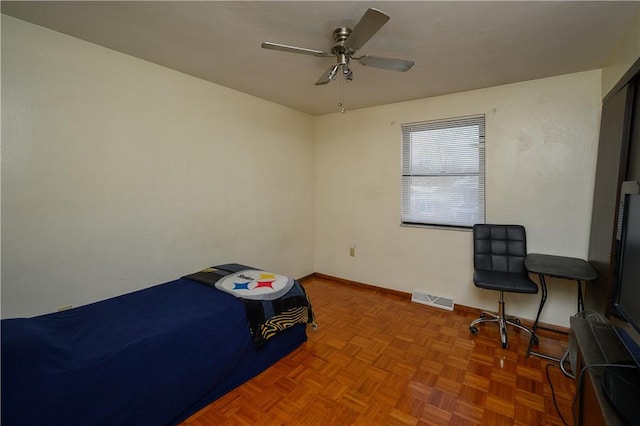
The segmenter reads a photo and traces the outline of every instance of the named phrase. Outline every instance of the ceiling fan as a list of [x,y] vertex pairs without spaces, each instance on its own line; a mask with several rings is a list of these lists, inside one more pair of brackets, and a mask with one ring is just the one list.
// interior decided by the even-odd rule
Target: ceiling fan
[[353,29],[345,27],[336,28],[333,33],[334,43],[329,52],[322,51],[268,42],[262,42],[262,48],[287,52],[310,55],[320,57],[336,57],[336,64],[332,66],[317,80],[316,85],[324,85],[334,80],[340,70],[346,81],[352,80],[353,74],[349,66],[350,59],[354,59],[362,65],[395,71],[406,72],[414,65],[413,61],[364,55],[359,57],[353,56],[390,18],[387,14],[370,7]]

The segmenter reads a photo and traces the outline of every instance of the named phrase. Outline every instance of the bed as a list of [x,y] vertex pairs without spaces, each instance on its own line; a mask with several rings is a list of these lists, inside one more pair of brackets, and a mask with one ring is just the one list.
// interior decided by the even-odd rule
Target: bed
[[[177,424],[217,398],[263,371],[306,341],[306,324],[314,319],[302,285],[295,281],[295,289],[301,291],[307,301],[308,315],[304,322],[292,323],[265,339],[256,339],[247,317],[250,307],[241,299],[212,287],[212,280],[253,267],[236,264],[217,265],[209,282],[198,272],[167,283],[66,311],[29,318],[6,319],[1,321],[2,389],[2,425],[166,425]],[[268,303],[279,302],[284,296]]]

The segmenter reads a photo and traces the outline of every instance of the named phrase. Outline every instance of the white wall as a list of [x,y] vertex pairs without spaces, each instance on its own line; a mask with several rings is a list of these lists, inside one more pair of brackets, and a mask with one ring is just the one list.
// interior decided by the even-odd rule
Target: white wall
[[[316,179],[315,270],[322,273],[406,292],[417,288],[453,297],[458,304],[496,310],[498,293],[478,290],[472,283],[472,232],[466,231],[400,227],[400,124],[434,119],[479,114],[486,114],[486,223],[518,223],[526,226],[529,252],[587,258],[601,103],[600,70],[581,73],[366,109],[317,117],[314,121]],[[550,280],[550,293],[541,321],[568,326],[569,317],[576,312],[577,284],[564,280]],[[539,297],[510,294],[507,303],[509,311],[530,319],[535,318]],[[349,257],[349,248],[356,244],[356,257]]]
[[27,316],[54,311],[65,304],[75,306],[157,284],[217,263],[240,262],[297,277],[313,273],[313,149],[311,116],[2,15],[2,317]]

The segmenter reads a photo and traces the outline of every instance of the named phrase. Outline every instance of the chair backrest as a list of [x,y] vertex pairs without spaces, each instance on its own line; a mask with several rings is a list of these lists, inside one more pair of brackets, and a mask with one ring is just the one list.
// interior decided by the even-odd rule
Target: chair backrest
[[525,228],[520,225],[510,225],[476,224],[473,229],[474,247],[474,269],[478,271],[491,271],[521,273],[527,273],[526,269],[524,265],[524,260],[527,254]]

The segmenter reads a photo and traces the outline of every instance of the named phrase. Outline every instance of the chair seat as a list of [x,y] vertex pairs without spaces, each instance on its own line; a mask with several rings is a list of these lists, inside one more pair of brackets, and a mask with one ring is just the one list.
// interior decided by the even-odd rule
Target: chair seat
[[492,290],[510,292],[536,294],[538,291],[538,287],[536,283],[529,278],[527,274],[495,271],[474,271],[473,282],[477,287]]

